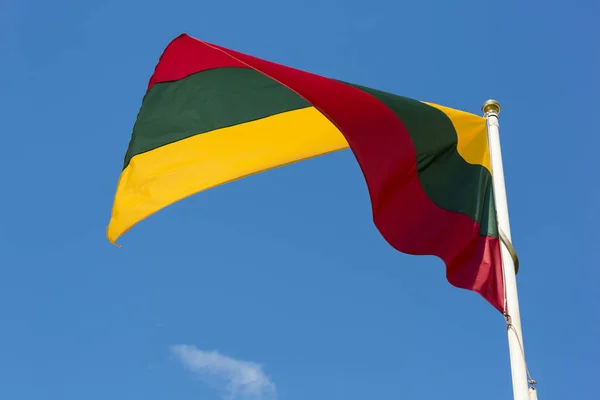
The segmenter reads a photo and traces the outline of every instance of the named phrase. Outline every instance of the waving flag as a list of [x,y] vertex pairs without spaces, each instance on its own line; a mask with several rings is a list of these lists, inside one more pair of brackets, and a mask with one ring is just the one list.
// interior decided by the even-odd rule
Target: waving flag
[[485,118],[476,115],[305,72],[201,41],[184,34],[176,38],[167,46],[151,78],[135,124],[116,192],[111,220],[106,234],[111,243],[142,219],[181,199],[206,189],[265,170],[350,147],[360,166],[370,193],[374,223],[388,243],[401,252],[417,255],[436,255],[445,261],[448,281],[455,286],[477,292],[501,312],[504,306],[504,289]]

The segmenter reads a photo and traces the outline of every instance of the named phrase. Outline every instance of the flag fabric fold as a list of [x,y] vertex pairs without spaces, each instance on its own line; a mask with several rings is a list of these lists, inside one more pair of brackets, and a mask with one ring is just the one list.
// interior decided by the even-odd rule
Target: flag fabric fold
[[269,169],[347,148],[351,149],[364,175],[370,195],[374,223],[387,242],[398,251],[416,255],[436,255],[445,262],[447,279],[452,285],[477,292],[502,313],[504,306],[504,288],[485,119],[476,115],[324,77],[271,62],[205,42],[183,34],[172,41],[162,54],[148,85],[134,128],[117,188],[107,237],[113,243],[136,223],[174,202],[206,189]]

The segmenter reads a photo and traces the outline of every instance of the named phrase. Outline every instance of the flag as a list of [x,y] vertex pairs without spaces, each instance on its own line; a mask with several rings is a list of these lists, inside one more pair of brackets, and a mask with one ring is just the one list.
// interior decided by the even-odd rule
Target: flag
[[203,190],[276,167],[347,148],[351,149],[365,178],[370,196],[374,223],[386,241],[398,251],[415,255],[436,255],[445,262],[447,279],[452,285],[477,292],[501,312],[505,306],[499,240],[493,194],[491,169],[485,119],[473,114],[302,71],[211,44],[183,34],[173,40],[163,52],[151,78],[135,123],[117,188],[107,237],[112,242],[141,220],[177,201]]

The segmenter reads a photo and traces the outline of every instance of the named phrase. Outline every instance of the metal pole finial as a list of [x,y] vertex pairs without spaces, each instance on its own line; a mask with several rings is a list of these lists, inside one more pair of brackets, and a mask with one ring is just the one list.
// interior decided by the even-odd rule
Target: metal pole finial
[[484,115],[494,114],[498,115],[500,111],[501,108],[499,102],[495,100],[491,99],[489,99],[483,104],[482,109]]

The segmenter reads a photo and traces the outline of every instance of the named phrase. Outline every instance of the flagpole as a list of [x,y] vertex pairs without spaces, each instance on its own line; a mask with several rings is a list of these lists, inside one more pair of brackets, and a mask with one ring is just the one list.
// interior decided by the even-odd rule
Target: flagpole
[[[494,100],[488,100],[481,106],[486,120],[492,168],[494,196],[499,230],[502,243],[501,250],[503,265],[504,282],[506,299],[505,304],[505,317],[507,321],[507,329],[514,400],[529,400],[530,390],[528,383],[534,384],[534,381],[529,382],[527,367],[525,361],[516,278],[515,263],[516,253],[513,251],[506,192],[499,132],[499,124],[498,115],[500,111],[500,104]],[[530,395],[537,397],[533,387]]]

